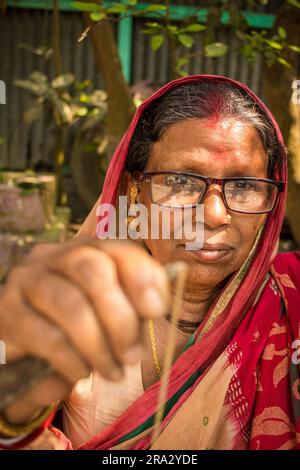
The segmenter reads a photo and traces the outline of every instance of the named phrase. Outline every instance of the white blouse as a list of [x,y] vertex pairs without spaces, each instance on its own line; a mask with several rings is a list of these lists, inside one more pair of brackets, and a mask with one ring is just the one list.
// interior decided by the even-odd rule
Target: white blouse
[[87,379],[80,380],[73,389],[70,395],[63,403],[63,426],[65,435],[69,438],[72,443],[74,448],[83,444],[105,428],[110,424],[118,417],[140,396],[144,393],[141,368],[141,360],[133,366],[125,365],[124,376],[120,382],[111,382],[103,378],[94,371]]

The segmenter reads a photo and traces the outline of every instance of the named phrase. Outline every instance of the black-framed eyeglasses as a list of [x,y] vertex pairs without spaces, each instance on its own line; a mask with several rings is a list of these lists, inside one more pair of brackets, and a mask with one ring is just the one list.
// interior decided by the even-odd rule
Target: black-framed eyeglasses
[[185,206],[193,207],[202,202],[208,188],[212,183],[221,186],[223,202],[227,209],[240,213],[255,214],[259,214],[271,212],[275,206],[278,197],[278,193],[284,191],[284,183],[269,179],[249,177],[213,178],[191,173],[184,173],[176,171],[163,171],[159,172],[135,172],[133,175],[137,181],[149,181],[150,195],[151,201],[162,206],[173,208],[181,208]]

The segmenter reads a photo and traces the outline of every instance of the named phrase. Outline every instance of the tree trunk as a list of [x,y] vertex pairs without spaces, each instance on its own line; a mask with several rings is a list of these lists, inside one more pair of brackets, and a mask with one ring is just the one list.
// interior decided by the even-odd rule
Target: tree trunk
[[[64,199],[63,174],[63,168],[65,160],[64,150],[65,138],[65,131],[63,123],[59,122],[55,122],[55,164],[56,186],[56,201],[58,205],[65,205],[66,201]],[[52,33],[52,42],[54,63],[55,75],[56,77],[62,75],[61,43],[60,26],[60,21],[59,0],[53,0],[53,10]]]
[[[123,74],[111,23],[107,20],[103,20],[92,27],[89,33],[94,47],[95,57],[97,63],[102,77],[104,81],[108,99],[108,116],[107,125],[108,147],[107,152],[109,160],[115,148],[131,121],[135,110],[132,97],[129,86],[126,82]],[[89,25],[92,23],[88,14],[84,14],[86,23]]]
[[[294,67],[295,61],[295,54],[291,51],[285,53],[284,58],[294,66],[292,68],[288,68],[276,63],[273,67],[268,67],[265,65],[263,73],[264,79],[264,94],[267,104],[277,120],[284,137],[285,143],[289,147],[290,155],[288,160],[289,182],[286,215],[295,241],[300,247],[300,179],[299,175],[300,171],[300,119],[299,104],[292,103],[291,98],[293,90],[292,85],[293,81],[297,79],[296,67]],[[300,9],[294,8],[288,5],[284,5],[278,13],[276,22],[274,26],[274,34],[277,30],[279,25],[285,28],[288,34],[288,42],[291,44],[300,45]]]

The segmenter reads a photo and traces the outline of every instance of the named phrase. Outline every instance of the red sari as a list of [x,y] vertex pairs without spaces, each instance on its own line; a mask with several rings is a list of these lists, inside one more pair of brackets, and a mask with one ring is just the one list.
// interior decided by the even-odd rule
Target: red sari
[[[300,337],[300,253],[277,254],[278,241],[284,215],[286,195],[286,190],[280,195],[274,210],[269,216],[248,257],[241,269],[233,275],[190,340],[188,346],[174,364],[171,371],[164,418],[160,427],[160,434],[154,445],[150,446],[160,382],[155,383],[111,425],[84,445],[80,449],[292,449],[300,449],[300,381],[299,366],[300,358],[295,340]],[[244,85],[228,78],[208,75],[196,75],[175,80],[165,85],[139,107],[129,128],[117,148],[108,170],[100,203],[115,204],[121,173],[123,169],[131,138],[137,123],[146,107],[169,90],[183,83],[205,80],[232,84],[248,93],[270,117],[281,143],[283,139],[275,119],[263,103]],[[282,166],[276,170],[276,179],[287,182],[287,170],[286,153],[282,150]]]

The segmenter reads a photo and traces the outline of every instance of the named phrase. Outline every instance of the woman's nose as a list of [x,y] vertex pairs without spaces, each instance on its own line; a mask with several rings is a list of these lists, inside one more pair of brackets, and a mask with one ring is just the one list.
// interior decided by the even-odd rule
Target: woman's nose
[[204,224],[211,228],[215,228],[219,226],[228,224],[228,220],[226,217],[228,214],[227,209],[224,203],[222,195],[222,190],[220,186],[216,184],[212,184],[208,189],[202,202],[204,205]]

